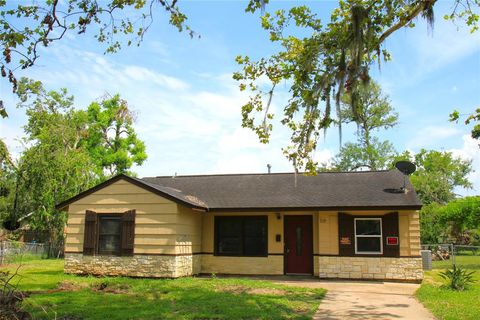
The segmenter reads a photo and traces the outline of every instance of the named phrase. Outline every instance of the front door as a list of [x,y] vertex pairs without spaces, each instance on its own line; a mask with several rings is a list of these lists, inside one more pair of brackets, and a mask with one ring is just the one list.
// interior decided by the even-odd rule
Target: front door
[[313,247],[312,216],[284,216],[285,257],[285,274],[313,274]]

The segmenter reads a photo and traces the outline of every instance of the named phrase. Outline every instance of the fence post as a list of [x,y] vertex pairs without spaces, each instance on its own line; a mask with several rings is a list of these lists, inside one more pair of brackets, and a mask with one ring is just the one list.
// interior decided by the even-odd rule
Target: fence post
[[453,266],[457,265],[456,264],[455,257],[455,247],[454,243],[451,244],[452,252],[452,258]]
[[4,261],[4,241],[0,240],[0,265],[3,265]]

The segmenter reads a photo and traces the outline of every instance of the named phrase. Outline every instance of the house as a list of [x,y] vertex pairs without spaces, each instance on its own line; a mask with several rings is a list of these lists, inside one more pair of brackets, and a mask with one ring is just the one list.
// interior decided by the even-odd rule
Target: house
[[421,203],[407,178],[404,191],[404,176],[397,169],[388,171],[348,172],[324,172],[314,176],[290,173],[203,175],[139,178],[119,175],[60,204],[56,208],[68,211],[65,251],[65,272],[79,274],[116,275],[143,277],[183,277],[202,273],[258,275],[314,275],[321,278],[386,279],[417,281],[423,278],[420,249],[419,212]]

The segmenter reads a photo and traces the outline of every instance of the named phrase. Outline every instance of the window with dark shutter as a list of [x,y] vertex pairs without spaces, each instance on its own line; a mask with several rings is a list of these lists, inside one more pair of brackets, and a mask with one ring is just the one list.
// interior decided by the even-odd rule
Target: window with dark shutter
[[135,210],[131,210],[127,211],[123,214],[98,214],[92,211],[87,210],[85,218],[84,245],[83,255],[92,255],[95,253],[102,255],[120,255],[129,256],[133,255],[134,248],[135,226]]
[[399,238],[399,217],[398,212],[394,212],[385,215],[382,217],[383,221],[382,223],[383,229],[383,255],[389,257],[400,257],[400,244],[398,240],[396,244],[389,244],[388,238]]
[[98,218],[98,254],[103,255],[120,255],[121,251],[122,224],[121,216],[117,215],[100,215]]
[[83,255],[93,255],[95,251],[96,236],[97,224],[96,226],[97,218],[97,214],[93,211],[87,210],[85,217],[84,239],[83,248]]
[[124,213],[122,217],[122,230],[121,253],[122,256],[133,256],[134,247],[135,225],[135,210],[131,210]]
[[338,229],[339,239],[339,256],[351,256],[355,255],[355,248],[354,225],[354,217],[348,214],[339,212],[338,215],[338,223],[339,231]]
[[355,216],[344,213],[338,213],[339,241],[339,255],[342,256],[379,255],[379,256],[396,257],[400,257],[399,242],[389,243],[388,238],[394,238],[398,239],[399,235],[399,226],[398,213],[394,212],[381,216]]

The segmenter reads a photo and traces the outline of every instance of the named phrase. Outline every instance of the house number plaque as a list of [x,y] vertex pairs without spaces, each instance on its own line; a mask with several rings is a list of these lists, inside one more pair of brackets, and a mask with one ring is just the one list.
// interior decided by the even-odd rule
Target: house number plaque
[[340,240],[340,244],[343,245],[351,245],[351,241],[350,237],[341,237]]

